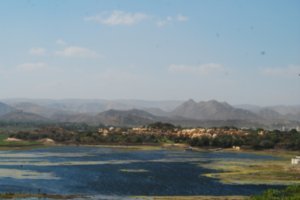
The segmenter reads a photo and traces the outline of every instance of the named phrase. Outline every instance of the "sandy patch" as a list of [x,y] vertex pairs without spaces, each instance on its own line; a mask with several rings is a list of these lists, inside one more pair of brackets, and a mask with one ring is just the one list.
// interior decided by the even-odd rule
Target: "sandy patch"
[[11,142],[19,142],[23,141],[23,140],[16,138],[8,137],[10,138],[8,138],[4,141]]
[[46,180],[54,179],[58,179],[60,178],[56,177],[51,173],[43,172],[39,172],[28,170],[21,170],[11,169],[7,169],[3,168],[5,169],[0,169],[0,178],[6,178],[23,179],[48,179]]

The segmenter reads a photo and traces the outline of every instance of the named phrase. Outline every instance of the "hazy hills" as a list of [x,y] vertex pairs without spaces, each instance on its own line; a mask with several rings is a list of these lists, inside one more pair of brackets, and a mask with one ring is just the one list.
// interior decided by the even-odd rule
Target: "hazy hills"
[[300,105],[290,105],[292,106],[283,105],[271,106],[263,107],[252,105],[247,105],[243,104],[245,105],[236,105],[235,107],[244,109],[249,110],[255,113],[257,113],[262,110],[265,109],[273,110],[282,115],[291,114],[299,114],[300,112]]
[[215,100],[195,102],[194,100],[189,100],[185,102],[175,101],[153,101],[131,100],[82,100],[78,99],[62,100],[50,100],[13,99],[9,100],[4,100],[4,103],[0,103],[0,121],[21,121],[28,122],[35,121],[44,122],[48,121],[53,122],[82,122],[95,125],[100,124],[119,126],[135,126],[148,124],[157,121],[168,122],[184,126],[222,126],[253,127],[279,127],[283,126],[292,127],[300,126],[300,106],[282,106],[262,107],[251,105],[243,105],[233,106],[225,102],[219,102]]
[[119,110],[141,109],[142,110],[149,108],[156,108],[160,109],[164,111],[170,111],[172,110],[182,103],[182,101],[156,101],[134,100],[114,100],[92,99],[64,99],[60,100],[46,99],[6,99],[1,101],[12,106],[16,106],[19,104],[29,103],[49,108],[58,110],[71,112],[78,113],[93,113],[95,114],[112,109]]
[[300,105],[294,105],[290,106],[282,105],[274,106],[262,107],[251,105],[238,105],[234,107],[237,107],[243,109],[248,110],[266,119],[286,120],[293,120],[300,121]]
[[6,104],[0,102],[0,116],[4,115],[15,110],[14,108]]
[[131,126],[144,125],[155,122],[155,121],[159,121],[159,117],[153,115],[147,112],[142,110],[133,109],[131,110],[126,111],[114,110],[109,110],[101,113],[95,116],[96,120],[106,125],[123,126]]
[[11,122],[48,122],[51,120],[33,113],[29,113],[21,111],[13,111],[8,113],[7,113],[1,116],[0,117],[0,121]]
[[206,102],[202,101],[198,103],[192,100],[188,100],[179,106],[174,110],[171,113],[171,115],[185,117],[185,118],[201,120],[254,120],[257,116],[253,113],[247,110],[236,108],[232,106],[225,102],[219,102],[215,100],[206,101]]

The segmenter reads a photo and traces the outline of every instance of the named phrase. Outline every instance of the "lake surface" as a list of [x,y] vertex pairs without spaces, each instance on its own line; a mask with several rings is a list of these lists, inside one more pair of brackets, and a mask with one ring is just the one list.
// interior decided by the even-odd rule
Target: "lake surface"
[[201,163],[211,162],[215,160],[236,160],[245,159],[247,160],[276,159],[270,156],[241,153],[217,152],[194,152],[179,150],[132,150],[115,148],[93,147],[84,147],[67,146],[63,147],[54,147],[20,151],[0,151],[0,192],[44,193],[55,194],[77,194],[90,195],[119,196],[137,196],[144,195],[148,196],[167,195],[248,195],[257,194],[270,187],[274,188],[279,186],[261,185],[248,185],[224,184],[215,179],[203,176],[203,174],[213,172],[213,170],[201,167]]

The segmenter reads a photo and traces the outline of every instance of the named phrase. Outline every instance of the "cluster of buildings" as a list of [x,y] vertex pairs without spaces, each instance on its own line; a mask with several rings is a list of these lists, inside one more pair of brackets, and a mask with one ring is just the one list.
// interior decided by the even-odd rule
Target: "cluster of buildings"
[[154,135],[158,134],[177,136],[175,137],[195,138],[199,137],[199,138],[204,136],[213,138],[220,134],[237,135],[247,135],[249,134],[246,130],[230,128],[226,129],[222,128],[192,128],[180,129],[166,130],[149,128],[145,127],[141,127],[129,128],[125,131],[119,128],[115,128],[112,127],[108,128],[99,128],[98,133],[105,136],[111,133],[133,134],[141,134],[145,135],[149,134]]
[[209,137],[217,137],[215,136],[223,134],[228,135],[247,135],[248,133],[247,131],[239,129],[235,129],[213,128],[194,128],[192,129],[184,129],[176,131],[173,134],[180,137],[187,137],[194,138],[206,136]]

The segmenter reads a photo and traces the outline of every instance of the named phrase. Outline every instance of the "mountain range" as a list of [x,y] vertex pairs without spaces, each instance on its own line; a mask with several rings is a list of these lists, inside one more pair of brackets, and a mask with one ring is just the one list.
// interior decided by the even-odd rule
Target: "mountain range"
[[135,126],[144,125],[158,121],[173,123],[177,125],[186,126],[226,126],[249,127],[257,127],[278,128],[282,126],[291,127],[291,128],[300,126],[300,106],[275,106],[263,107],[252,105],[241,105],[233,106],[225,102],[221,102],[214,100],[196,102],[191,99],[185,102],[179,101],[154,101],[132,100],[92,100],[70,99],[60,100],[42,99],[8,99],[0,101],[0,121],[33,122],[82,122],[95,125],[102,124],[116,126]]

